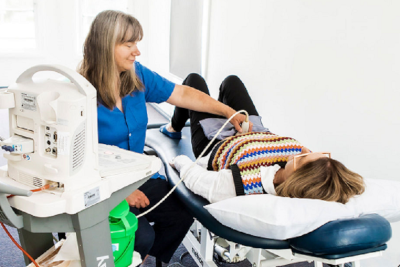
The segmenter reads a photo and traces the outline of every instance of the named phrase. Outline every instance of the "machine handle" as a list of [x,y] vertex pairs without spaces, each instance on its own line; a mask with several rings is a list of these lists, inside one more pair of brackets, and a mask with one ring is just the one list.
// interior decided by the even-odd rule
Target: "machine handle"
[[[16,83],[23,83],[28,84],[33,83],[32,77],[36,73],[42,71],[53,71],[63,75],[76,85],[79,91],[87,97],[87,107],[93,118],[97,118],[97,101],[96,99],[97,95],[96,90],[90,82],[86,80],[83,76],[76,72],[68,68],[61,65],[38,65],[28,69],[21,74],[16,81]],[[91,124],[88,129],[93,134],[92,145],[92,151],[97,155],[98,144],[97,129],[97,120],[92,120]],[[98,160],[96,156],[96,167],[98,164]]]
[[16,83],[33,83],[32,76],[38,72],[43,71],[53,71],[65,76],[67,78],[72,82],[78,87],[79,91],[89,98],[96,96],[96,91],[92,85],[80,74],[68,68],[61,65],[38,65],[28,69],[21,74],[16,81]]

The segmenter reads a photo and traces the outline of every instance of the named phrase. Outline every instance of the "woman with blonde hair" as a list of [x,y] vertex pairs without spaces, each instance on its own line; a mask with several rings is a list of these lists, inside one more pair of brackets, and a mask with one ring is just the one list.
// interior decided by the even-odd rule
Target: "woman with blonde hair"
[[[232,125],[225,128],[218,139],[209,148],[205,156],[198,161],[198,165],[192,167],[192,161],[186,156],[181,155],[172,160],[171,165],[179,171],[181,176],[185,177],[183,181],[189,189],[205,198],[212,203],[240,195],[247,195],[268,193],[286,197],[318,199],[345,203],[355,195],[361,194],[364,190],[363,177],[351,171],[338,161],[330,158],[330,153],[322,152],[312,152],[293,138],[281,136],[272,133],[262,125],[260,117],[242,81],[237,76],[228,76],[221,85],[218,100],[237,110],[246,110],[250,115],[250,119],[253,123],[253,132],[242,134],[236,134]],[[180,108],[176,108],[170,124],[163,126],[160,130],[169,136],[181,131],[187,119],[190,117],[193,152],[197,158],[226,119],[210,114],[191,111]],[[192,86],[208,94],[208,88],[203,78],[196,74],[192,74],[187,78]]]
[[[137,57],[141,54],[137,46],[138,42],[143,38],[143,30],[139,22],[133,16],[117,11],[108,10],[100,13],[94,19],[84,45],[84,59],[77,70],[97,89],[98,111],[98,126],[99,142],[115,146],[143,154],[146,128],[148,121],[146,106],[146,102],[167,102],[174,105],[199,111],[205,111],[227,117],[235,113],[233,109],[186,85],[178,85],[171,82],[136,61]],[[139,252],[143,258],[148,254],[156,257],[163,262],[168,262],[187,232],[192,223],[193,219],[177,199],[172,195],[156,209],[139,219],[139,227],[136,233],[135,244],[135,250]],[[138,214],[150,208],[160,200],[169,190],[167,183],[161,175],[157,174],[127,198],[133,213]],[[233,120],[236,129],[241,131],[240,123],[245,120],[245,115],[236,115]],[[153,227],[149,225],[149,221],[154,223]]]

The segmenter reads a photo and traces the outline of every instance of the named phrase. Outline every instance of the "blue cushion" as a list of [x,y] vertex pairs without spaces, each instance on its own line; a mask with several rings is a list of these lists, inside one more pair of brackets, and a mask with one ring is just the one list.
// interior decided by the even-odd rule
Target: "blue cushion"
[[370,214],[357,218],[336,220],[328,223],[308,234],[288,240],[293,251],[303,254],[318,256],[324,258],[341,258],[356,255],[367,252],[370,252],[387,249],[385,244],[391,237],[392,233],[390,223],[384,218],[376,214]]

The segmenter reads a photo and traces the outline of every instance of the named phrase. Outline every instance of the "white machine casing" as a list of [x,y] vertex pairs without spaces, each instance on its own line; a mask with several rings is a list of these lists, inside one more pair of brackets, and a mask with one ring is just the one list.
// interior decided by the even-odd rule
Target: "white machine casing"
[[[6,140],[0,141],[1,148],[9,152],[2,154],[8,161],[8,165],[0,167],[0,182],[4,184],[22,189],[29,190],[47,185],[51,185],[47,190],[33,194],[29,197],[17,196],[9,199],[10,206],[37,217],[48,217],[63,213],[74,214],[108,198],[115,192],[132,184],[148,178],[159,170],[162,162],[157,158],[144,155],[112,146],[98,143],[96,90],[85,78],[76,72],[60,65],[39,65],[29,69],[20,75],[15,84],[4,90],[0,90],[0,109],[9,109],[10,137]],[[33,75],[41,71],[54,71],[66,77],[69,81],[49,80],[38,82],[32,80]]]
[[[71,191],[99,181],[101,178],[98,172],[98,162],[97,151],[98,147],[96,90],[88,81],[78,74],[62,66],[49,66],[44,65],[31,68],[20,75],[15,84],[11,85],[4,94],[13,94],[15,103],[2,101],[0,108],[9,108],[10,135],[15,139],[19,137],[27,142],[33,142],[33,151],[24,151],[25,146],[11,140],[11,144],[16,150],[9,154],[3,154],[8,160],[8,176],[17,181],[24,184],[39,187],[52,182],[57,182],[58,186],[63,187],[64,192]],[[71,80],[71,82],[52,80],[36,83],[31,78],[37,71],[50,70],[59,72]],[[7,140],[1,144],[7,144]]]

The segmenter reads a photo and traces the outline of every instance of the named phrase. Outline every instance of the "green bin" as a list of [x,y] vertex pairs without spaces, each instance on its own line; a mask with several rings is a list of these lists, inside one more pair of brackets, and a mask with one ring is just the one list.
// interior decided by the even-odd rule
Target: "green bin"
[[136,217],[133,213],[129,212],[129,206],[128,201],[124,200],[112,210],[109,214],[109,219],[113,252],[114,261],[116,267],[129,267],[132,263],[133,251],[134,249],[135,235],[138,225],[138,221]]

